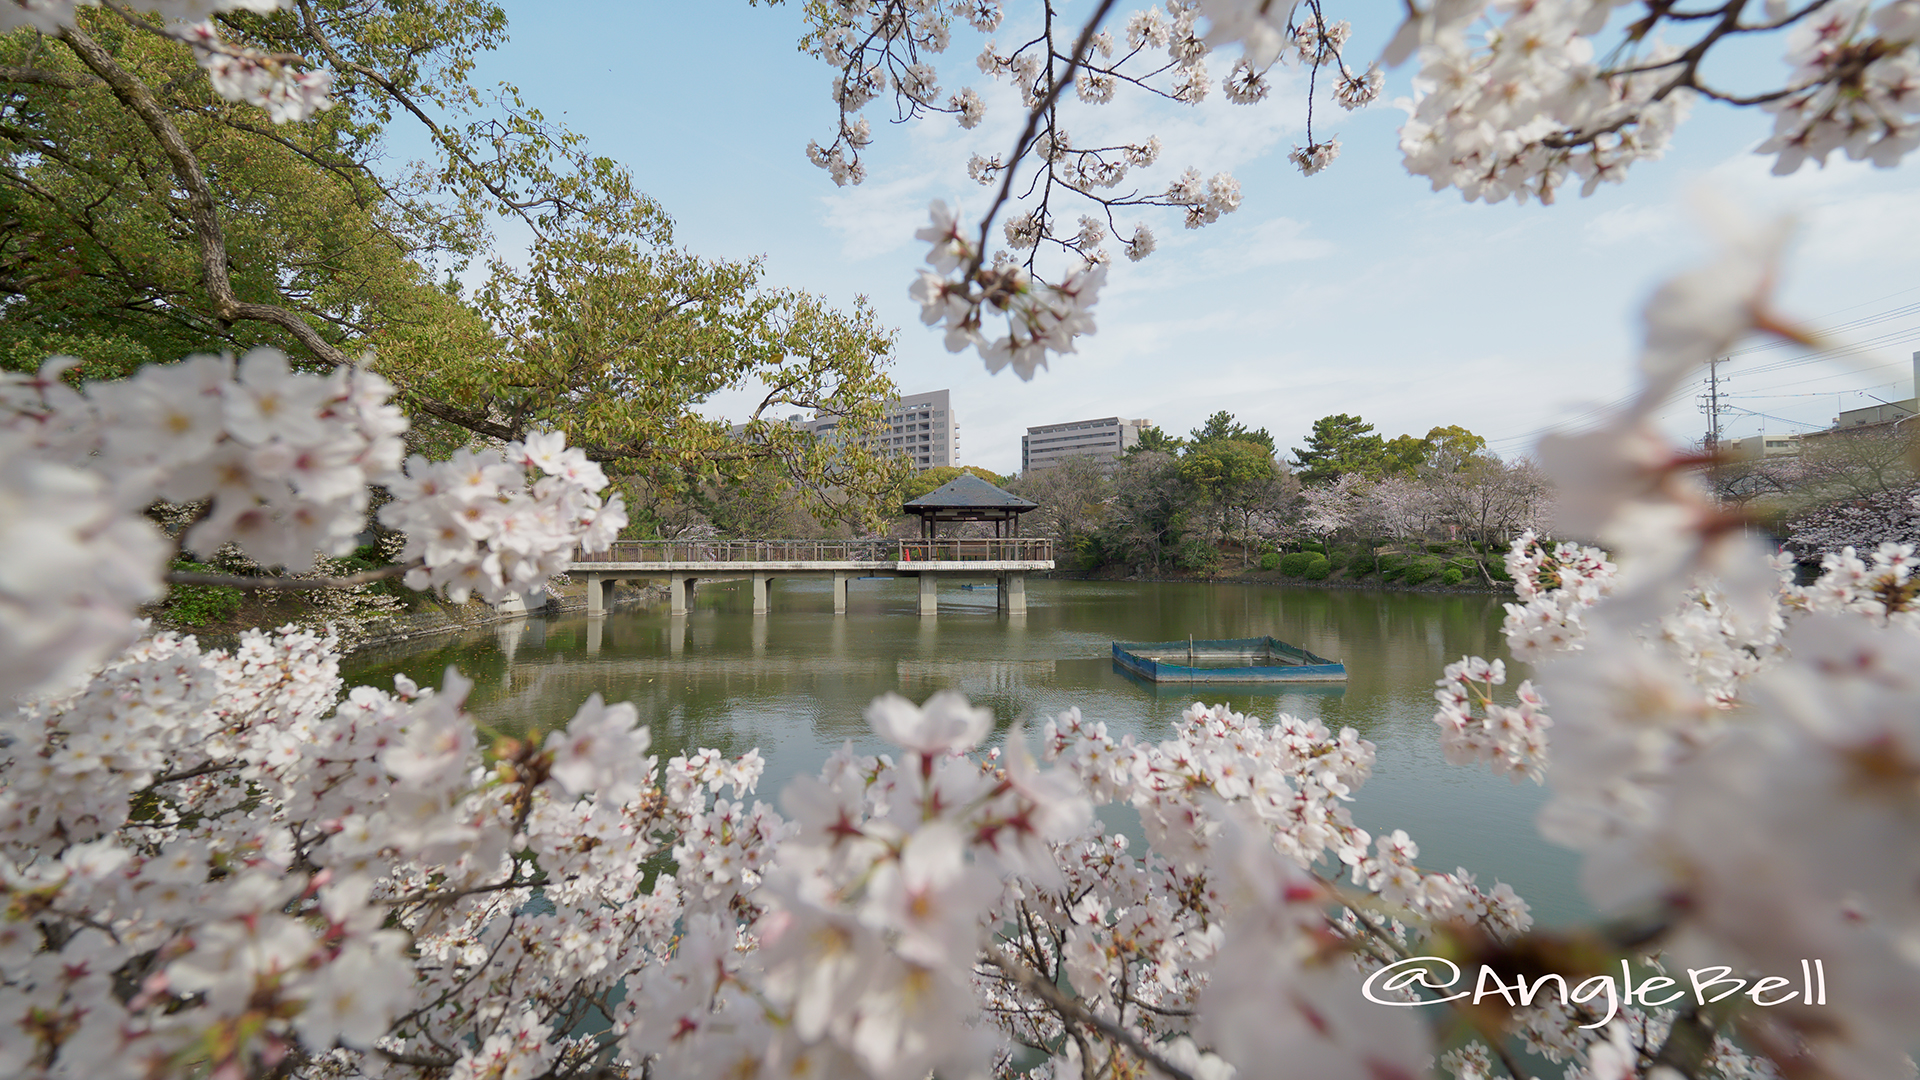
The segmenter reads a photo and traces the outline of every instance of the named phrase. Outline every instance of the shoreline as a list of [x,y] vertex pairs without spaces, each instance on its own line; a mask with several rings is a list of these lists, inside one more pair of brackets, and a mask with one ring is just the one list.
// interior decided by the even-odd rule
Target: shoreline
[[1208,577],[1162,573],[1158,575],[1115,575],[1096,572],[1055,570],[1033,575],[1039,578],[1055,580],[1102,581],[1156,583],[1239,584],[1427,594],[1516,595],[1513,586],[1508,583],[1444,585],[1436,581],[1409,587],[1389,581],[1329,577],[1317,580],[1284,576],[1278,571],[1244,571],[1230,574],[1224,573]]

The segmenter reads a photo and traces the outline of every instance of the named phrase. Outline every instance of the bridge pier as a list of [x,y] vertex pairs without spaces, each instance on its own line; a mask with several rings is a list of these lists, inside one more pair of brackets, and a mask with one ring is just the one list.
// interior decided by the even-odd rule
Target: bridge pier
[[1022,616],[1027,614],[1025,582],[1025,572],[1012,572],[998,575],[998,608],[1001,613]]
[[937,575],[922,571],[918,576],[919,584],[918,599],[918,614],[922,616],[933,616],[937,614]]
[[768,574],[761,571],[755,571],[752,575],[752,613],[756,615],[764,615],[770,613],[770,600],[769,593],[772,577]]
[[670,616],[683,616],[687,615],[694,588],[694,579],[686,573],[676,572],[670,575],[669,585],[670,603]]
[[848,605],[848,583],[852,575],[841,571],[835,571],[832,575],[833,607],[834,614],[846,614]]
[[584,575],[586,588],[587,613],[590,619],[604,618],[608,611],[615,580],[607,576],[589,573]]

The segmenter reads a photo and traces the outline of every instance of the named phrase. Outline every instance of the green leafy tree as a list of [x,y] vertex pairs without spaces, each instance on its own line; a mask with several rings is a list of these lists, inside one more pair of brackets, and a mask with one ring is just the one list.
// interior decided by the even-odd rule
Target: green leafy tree
[[1356,415],[1336,414],[1315,420],[1305,448],[1293,449],[1293,469],[1302,483],[1311,485],[1329,483],[1348,473],[1357,473],[1369,477],[1378,477],[1386,466],[1385,441],[1374,432],[1374,427]]
[[1227,440],[1259,444],[1265,449],[1270,458],[1275,452],[1274,438],[1265,428],[1251,429],[1238,422],[1230,411],[1221,410],[1210,416],[1206,423],[1190,433],[1189,442],[1195,446]]
[[1422,441],[1427,449],[1423,465],[1436,471],[1453,471],[1468,467],[1477,461],[1491,457],[1484,438],[1458,425],[1431,428]]
[[1176,455],[1186,448],[1186,440],[1168,435],[1155,425],[1141,429],[1137,442],[1125,450],[1126,455],[1149,453]]
[[1187,503],[1176,457],[1165,452],[1148,451],[1124,456],[1115,472],[1107,522],[1100,535],[1101,548],[1116,560],[1141,570],[1160,571],[1175,554],[1188,517]]
[[897,501],[906,502],[926,495],[963,475],[971,474],[992,485],[1004,488],[1009,482],[997,474],[978,466],[936,466],[907,475],[897,489]]
[[[55,351],[87,357],[84,377],[107,378],[195,351],[277,346],[308,370],[371,362],[394,382],[416,423],[415,446],[433,453],[478,437],[512,439],[539,425],[560,428],[614,472],[660,487],[743,483],[766,463],[824,513],[872,515],[895,470],[851,439],[825,445],[764,417],[798,407],[837,413],[851,432],[876,426],[893,342],[862,302],[840,312],[820,298],[767,285],[758,263],[707,260],[673,246],[671,221],[617,163],[591,153],[582,136],[548,120],[509,85],[485,96],[467,81],[478,58],[504,40],[505,15],[496,5],[472,0],[299,0],[290,11],[222,14],[222,35],[237,46],[304,56],[333,70],[335,106],[299,123],[273,124],[259,109],[218,98],[186,45],[142,29],[118,12],[88,10],[55,37],[20,31],[0,41],[0,335],[0,365],[29,370]],[[767,387],[740,437],[698,410],[719,391]],[[504,218],[531,241],[524,268],[490,255],[491,228]],[[384,155],[402,123],[424,129],[431,157],[397,164]],[[479,260],[486,273],[472,296],[451,282]]]
[[1224,542],[1243,509],[1256,502],[1277,473],[1270,448],[1257,442],[1228,438],[1196,442],[1179,460],[1178,476],[1198,500],[1208,506],[1208,521],[1219,523],[1218,535]]

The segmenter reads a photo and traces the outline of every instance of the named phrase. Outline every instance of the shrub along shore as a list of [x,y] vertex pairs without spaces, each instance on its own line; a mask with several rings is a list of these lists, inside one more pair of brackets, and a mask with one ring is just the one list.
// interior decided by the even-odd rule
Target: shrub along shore
[[1117,566],[1090,571],[1058,570],[1047,576],[1057,579],[1258,582],[1330,587],[1417,591],[1443,591],[1512,592],[1513,583],[1504,566],[1505,546],[1458,541],[1422,544],[1357,543],[1307,543],[1291,553],[1268,551],[1255,559],[1221,560],[1211,572],[1182,571],[1171,567],[1153,574],[1128,573]]

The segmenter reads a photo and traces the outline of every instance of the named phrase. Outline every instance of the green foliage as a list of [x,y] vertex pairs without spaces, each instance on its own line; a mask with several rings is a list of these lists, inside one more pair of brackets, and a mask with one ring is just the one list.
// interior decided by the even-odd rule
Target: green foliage
[[1221,555],[1216,547],[1197,538],[1188,538],[1181,543],[1176,562],[1181,569],[1210,576],[1218,571],[1221,564]]
[[1371,425],[1354,415],[1336,414],[1315,420],[1305,449],[1296,448],[1293,452],[1293,466],[1304,484],[1330,483],[1350,471],[1373,477],[1381,473],[1385,443]]
[[1213,414],[1203,426],[1191,432],[1189,438],[1192,445],[1197,447],[1216,442],[1233,441],[1253,443],[1261,446],[1270,459],[1275,451],[1273,436],[1264,428],[1251,429],[1236,421],[1232,413],[1223,410]]
[[1389,553],[1378,557],[1377,562],[1378,569],[1382,576],[1389,579],[1397,578],[1405,571],[1411,561],[1407,555],[1399,553]]
[[[481,91],[467,82],[480,60],[505,40],[505,12],[482,0],[310,0],[305,17],[225,12],[221,35],[238,46],[317,57],[355,72],[337,86],[334,106],[301,123],[272,124],[258,108],[218,98],[185,43],[135,29],[118,13],[81,10],[77,25],[157,102],[158,112],[138,113],[87,68],[71,41],[24,32],[0,36],[0,69],[28,75],[10,79],[0,136],[0,274],[7,310],[0,322],[0,369],[34,370],[49,352],[82,356],[81,377],[104,380],[195,352],[277,346],[308,371],[358,361],[368,351],[414,420],[410,448],[437,457],[478,436],[510,440],[541,426],[559,428],[614,473],[643,474],[655,489],[688,491],[745,482],[769,462],[779,466],[782,496],[838,517],[868,516],[898,467],[847,436],[877,429],[894,338],[860,300],[840,311],[810,294],[768,286],[760,262],[703,259],[673,246],[671,221],[617,162],[590,154],[582,137],[527,107],[511,85]],[[716,394],[752,387],[758,407],[740,438],[703,409]],[[771,418],[810,408],[841,417],[841,442],[821,441]],[[526,234],[527,258],[486,260],[493,217]],[[187,155],[164,153],[155,128],[176,128]],[[439,125],[423,138],[412,117],[416,107]]]
[[1427,552],[1437,554],[1443,554],[1450,550],[1453,545],[1446,543],[1432,543],[1424,546]]
[[[879,508],[898,477],[899,463],[861,445],[879,433],[885,401],[896,393],[883,369],[891,362],[894,332],[881,327],[863,299],[843,313],[808,293],[769,287],[761,279],[761,263],[707,259],[652,242],[645,230],[658,213],[635,209],[611,224],[594,218],[537,240],[525,271],[499,262],[477,300],[500,339],[493,355],[433,359],[430,366],[409,366],[383,356],[382,369],[407,392],[445,400],[500,421],[513,435],[541,426],[564,429],[570,441],[616,472],[639,474],[669,492],[746,484],[765,462],[778,463],[809,510],[824,517],[857,517]],[[769,387],[736,435],[727,422],[702,416],[700,406],[718,392],[754,385]],[[824,439],[774,418],[801,409],[837,416],[833,437]],[[829,489],[852,497],[837,502],[824,498]]]
[[1280,567],[1283,557],[1277,552],[1271,551],[1262,555],[1259,564],[1259,568],[1264,571],[1273,571]]
[[1332,566],[1330,560],[1323,555],[1314,558],[1309,562],[1302,574],[1304,578],[1311,580],[1324,580],[1332,573]]
[[1480,563],[1479,559],[1469,556],[1461,556],[1448,560],[1448,566],[1459,569],[1466,573],[1475,573]]
[[1302,551],[1324,554],[1328,551],[1326,544],[1318,541],[1306,541],[1301,546]]
[[[244,597],[240,590],[225,586],[172,585],[163,603],[168,620],[184,626],[199,628],[223,623],[237,612]],[[171,565],[174,570],[210,573],[225,572],[216,566],[177,558]]]
[[1363,552],[1353,556],[1345,567],[1351,576],[1359,576],[1375,572],[1379,567],[1379,560],[1370,553]]
[[1313,552],[1296,552],[1285,555],[1280,561],[1279,568],[1284,575],[1291,577],[1296,577],[1304,575],[1309,567],[1316,558],[1324,561],[1324,556]]
[[1402,583],[1410,586],[1418,585],[1441,575],[1445,567],[1441,561],[1430,556],[1423,556],[1409,563],[1400,577]]
[[1427,459],[1430,447],[1426,440],[1403,434],[1387,441],[1383,447],[1381,471],[1383,475],[1414,476]]
[[1180,477],[1204,498],[1231,504],[1252,489],[1274,477],[1275,470],[1271,452],[1256,442],[1230,439],[1221,439],[1193,445],[1179,460]]
[[1422,441],[1427,448],[1423,463],[1429,469],[1443,473],[1452,473],[1487,455],[1487,443],[1484,438],[1458,425],[1431,428]]
[[1463,571],[1457,567],[1450,566],[1443,573],[1441,579],[1443,584],[1449,586],[1456,586],[1462,583],[1464,576]]
[[1163,453],[1176,455],[1186,448],[1186,441],[1180,438],[1169,436],[1156,426],[1149,426],[1141,430],[1136,444],[1127,448],[1126,452],[1129,456],[1140,453]]
[[965,474],[971,474],[996,487],[1004,487],[1008,480],[986,469],[976,466],[936,466],[912,474],[904,479],[898,490],[898,501],[905,502],[924,496]]
[[1075,568],[1084,571],[1094,570],[1107,564],[1110,556],[1100,538],[1094,535],[1083,535],[1074,538],[1072,562]]

